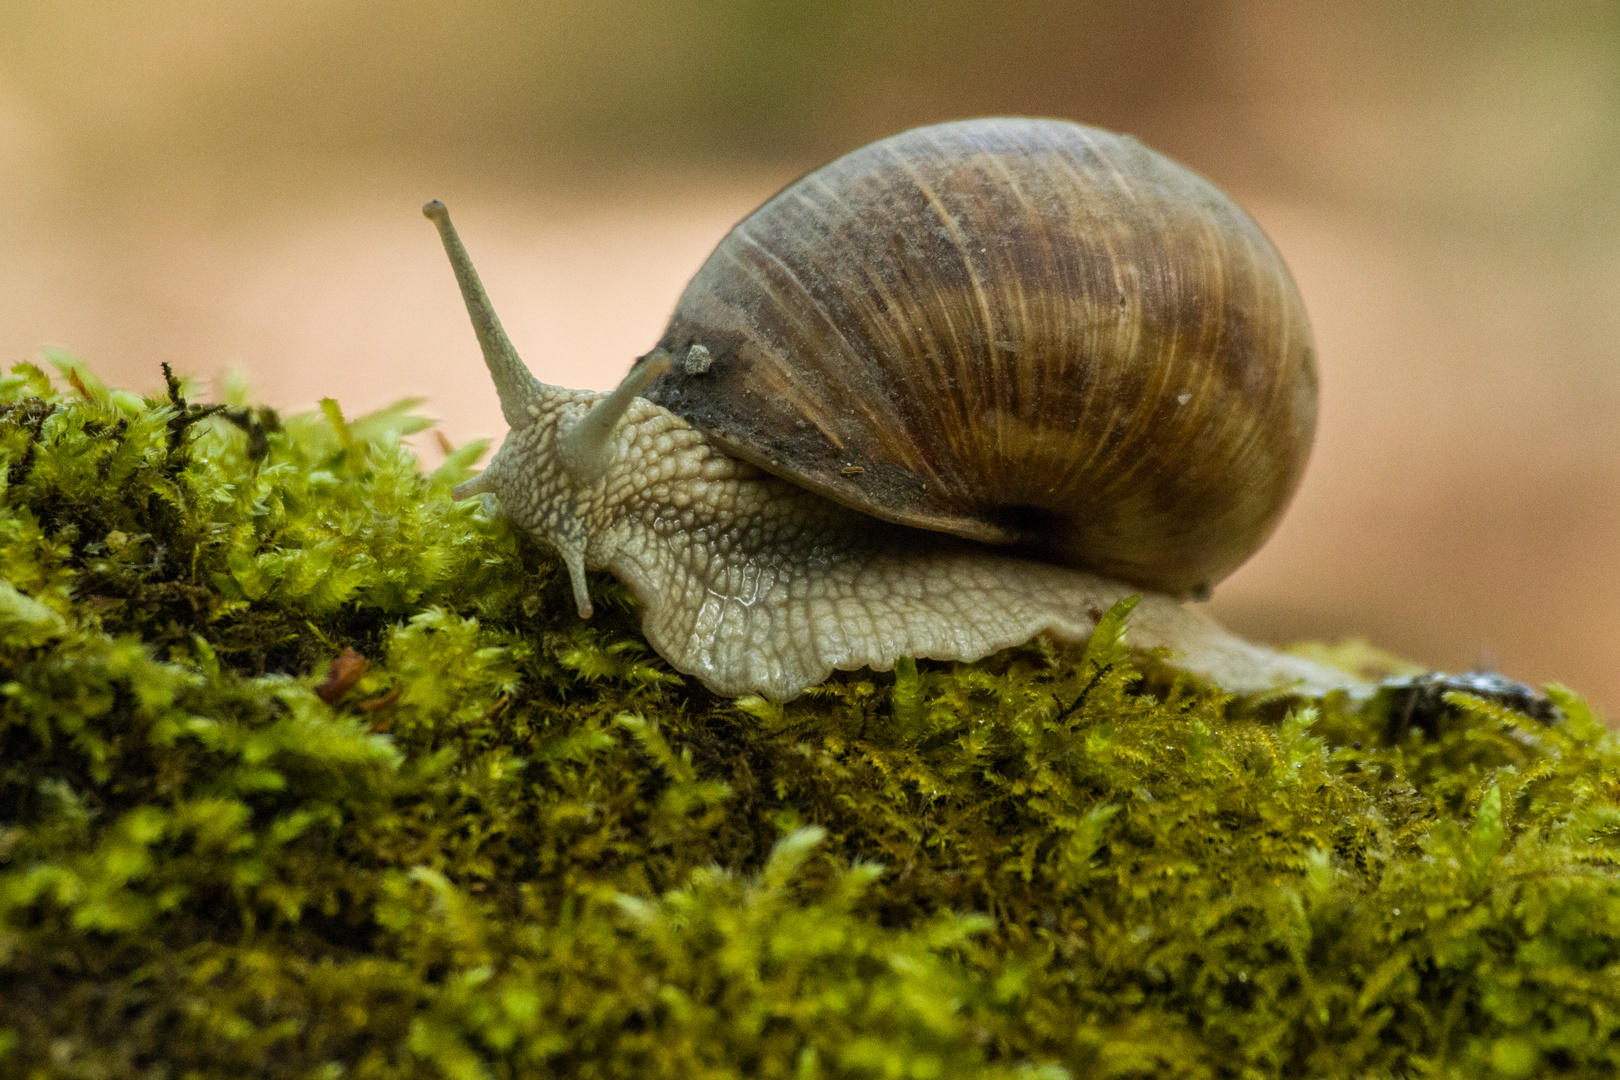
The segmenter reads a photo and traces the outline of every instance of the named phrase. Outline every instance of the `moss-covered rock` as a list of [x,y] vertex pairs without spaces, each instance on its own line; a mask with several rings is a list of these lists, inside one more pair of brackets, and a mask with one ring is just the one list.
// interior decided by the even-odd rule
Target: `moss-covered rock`
[[448,498],[482,448],[464,447],[426,476],[399,439],[422,426],[403,406],[349,422],[335,406],[281,422],[264,410],[208,408],[110,391],[64,359],[65,394],[26,364],[0,384],[0,1061],[0,1075],[60,1077],[1613,1076],[1620,1061],[1620,751],[1576,697],[1554,689],[1565,716],[1550,727],[1464,694],[1427,727],[1335,701],[1280,716],[1187,686],[1146,684],[1101,635],[1084,658],[1033,645],[975,665],[901,664],[891,676],[844,675],[787,706],[715,698],[646,651],[624,592],[599,579],[597,619],[579,623],[552,562],[479,507]]

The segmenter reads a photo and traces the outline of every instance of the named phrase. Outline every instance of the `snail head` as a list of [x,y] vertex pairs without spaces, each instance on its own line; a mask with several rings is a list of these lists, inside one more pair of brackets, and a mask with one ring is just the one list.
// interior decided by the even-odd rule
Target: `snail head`
[[[637,365],[613,392],[602,395],[542,383],[524,364],[506,334],[443,203],[433,199],[422,211],[437,226],[511,432],[485,472],[453,489],[456,500],[489,493],[500,498],[503,509],[549,541],[568,566],[579,615],[587,618],[593,610],[585,581],[585,562],[591,534],[601,528],[604,514],[602,482],[615,458],[618,428],[641,390],[669,368],[669,357],[660,353]],[[550,468],[535,469],[536,461],[550,463]]]

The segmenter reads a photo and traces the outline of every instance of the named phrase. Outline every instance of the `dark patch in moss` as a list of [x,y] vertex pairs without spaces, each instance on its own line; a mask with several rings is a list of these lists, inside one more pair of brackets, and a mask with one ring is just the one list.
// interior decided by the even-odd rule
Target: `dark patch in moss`
[[1387,705],[1235,703],[1185,684],[1102,634],[1080,658],[1038,643],[971,665],[900,662],[893,674],[843,673],[788,706],[715,698],[648,652],[623,589],[597,577],[598,617],[580,624],[551,558],[450,492],[481,448],[459,449],[427,476],[398,440],[421,426],[404,405],[350,421],[335,405],[284,421],[188,403],[177,380],[152,402],[110,390],[66,359],[75,392],[59,395],[27,365],[0,383],[0,567],[0,1074],[70,1076],[1177,1076],[1612,1076],[1620,1053],[1620,785],[1616,742],[1572,694],[1555,692],[1565,716],[1548,726],[1469,693],[1447,692],[1427,726],[1392,724]]

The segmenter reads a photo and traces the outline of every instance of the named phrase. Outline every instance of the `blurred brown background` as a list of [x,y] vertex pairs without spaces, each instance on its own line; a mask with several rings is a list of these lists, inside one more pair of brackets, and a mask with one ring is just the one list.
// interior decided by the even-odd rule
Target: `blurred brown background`
[[1269,640],[1355,636],[1450,670],[1485,661],[1523,679],[1566,681],[1620,715],[1620,8],[1611,0],[1568,3],[1218,0],[1128,2],[656,0],[276,0],[230,4],[191,0],[7,0],[0,8],[0,182],[9,216],[0,245],[0,359],[9,364],[55,342],[81,353],[110,381],[141,390],[159,385],[159,361],[208,377],[236,365],[270,404],[298,409],[333,394],[353,415],[407,394],[425,396],[453,440],[504,429],[437,241],[417,210],[428,196],[449,201],[519,349],[548,381],[606,389],[655,338],[683,283],[730,224],[797,173],[869,140],[918,123],[991,112],[1058,115],[1131,132],[1225,186],[1264,224],[1295,270],[1317,328],[1324,398],[1317,449],[1305,486],[1275,539],[1216,593],[1215,611],[1236,628]]

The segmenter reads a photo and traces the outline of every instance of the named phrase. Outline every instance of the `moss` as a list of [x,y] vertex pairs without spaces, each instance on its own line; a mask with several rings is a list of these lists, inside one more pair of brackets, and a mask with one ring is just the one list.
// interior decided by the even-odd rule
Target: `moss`
[[1287,713],[1136,673],[1115,635],[1099,635],[1084,657],[1033,644],[974,665],[900,664],[892,675],[845,674],[789,705],[716,699],[647,652],[624,592],[598,578],[599,615],[579,623],[553,562],[480,508],[448,497],[482,447],[468,446],[425,475],[400,438],[422,426],[404,406],[349,421],[333,403],[304,417],[187,405],[181,385],[151,401],[108,389],[61,357],[68,393],[25,364],[0,385],[0,985],[0,1074],[72,1077],[922,1077],[1611,1076],[1620,1060],[1620,748],[1574,695],[1555,689],[1565,716],[1549,726],[1463,693],[1423,728],[1339,700]]

